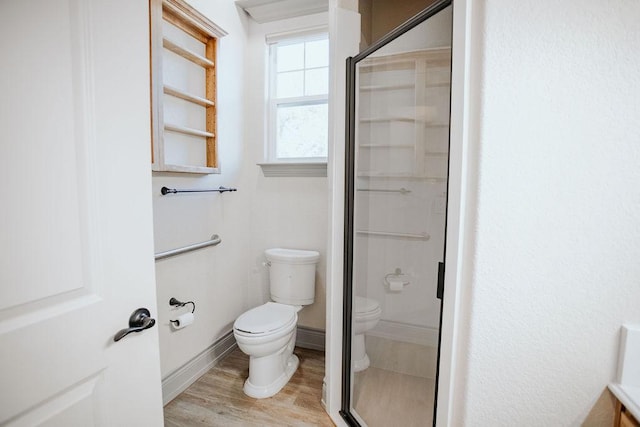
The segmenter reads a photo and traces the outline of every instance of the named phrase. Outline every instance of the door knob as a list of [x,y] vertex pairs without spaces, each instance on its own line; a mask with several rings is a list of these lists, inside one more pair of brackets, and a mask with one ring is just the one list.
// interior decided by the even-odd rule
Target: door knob
[[129,328],[122,329],[116,333],[114,337],[114,341],[116,342],[120,340],[130,333],[135,332],[139,332],[143,330],[151,328],[155,325],[155,319],[151,318],[149,310],[145,308],[140,308],[133,312],[129,320]]

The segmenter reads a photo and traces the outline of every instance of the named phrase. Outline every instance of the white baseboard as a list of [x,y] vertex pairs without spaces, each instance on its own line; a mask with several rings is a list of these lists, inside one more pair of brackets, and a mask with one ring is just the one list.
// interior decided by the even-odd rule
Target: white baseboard
[[378,324],[371,330],[365,333],[367,335],[399,341],[433,347],[437,347],[438,343],[438,329],[432,328],[409,325],[391,321],[384,320],[380,320]]
[[325,351],[325,331],[317,329],[298,326],[296,336],[296,346],[304,348],[322,351]]
[[196,356],[180,368],[175,371],[162,380],[162,385],[163,405],[167,404],[181,393],[232,351],[238,346],[233,335],[233,331],[230,331],[205,350]]

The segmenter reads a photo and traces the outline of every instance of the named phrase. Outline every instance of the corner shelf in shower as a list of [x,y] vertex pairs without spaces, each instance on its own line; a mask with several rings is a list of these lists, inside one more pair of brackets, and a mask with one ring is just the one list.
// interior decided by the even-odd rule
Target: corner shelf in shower
[[[357,146],[361,151],[364,166],[356,176],[365,178],[414,179],[430,183],[446,183],[446,174],[440,173],[447,168],[441,162],[446,160],[446,153],[441,153],[448,138],[444,131],[449,127],[448,117],[449,105],[443,101],[441,91],[450,86],[450,68],[451,50],[448,46],[368,58],[359,65],[360,79],[360,93],[364,96],[362,116],[356,119],[359,127],[357,131],[365,139]],[[383,127],[396,127],[400,135],[397,144],[389,143],[390,139]]]
[[405,238],[410,239],[424,240],[425,241],[430,239],[430,235],[426,233],[404,233],[383,231],[365,230],[356,230],[357,234],[381,237]]
[[376,123],[397,122],[409,122],[411,123],[416,121],[416,119],[411,117],[368,117],[366,118],[362,118],[358,121],[361,123]]
[[404,84],[394,84],[372,85],[366,85],[360,86],[360,91],[377,91],[396,90],[411,89],[415,89],[415,83],[406,83]]
[[430,176],[424,176],[407,173],[392,173],[369,171],[357,172],[357,177],[368,178],[389,178],[396,179],[417,180],[426,182],[431,183],[442,183],[446,182],[446,177]]
[[380,148],[388,148],[409,149],[414,149],[416,145],[412,144],[359,144],[358,146],[361,148],[373,149]]

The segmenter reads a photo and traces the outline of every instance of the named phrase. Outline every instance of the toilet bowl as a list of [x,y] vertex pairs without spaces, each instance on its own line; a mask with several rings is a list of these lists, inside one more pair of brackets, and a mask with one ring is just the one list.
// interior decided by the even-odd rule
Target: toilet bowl
[[378,302],[372,299],[363,297],[355,296],[354,300],[353,321],[352,359],[353,372],[359,372],[368,368],[370,364],[370,360],[366,352],[365,341],[365,333],[375,327],[381,316],[382,311]]
[[234,323],[234,336],[241,351],[250,356],[249,377],[245,382],[243,390],[248,396],[256,398],[264,398],[273,396],[287,383],[297,368],[299,362],[293,351],[295,345],[297,318],[297,309],[292,306],[270,302],[243,313]]
[[244,385],[243,390],[246,395],[255,398],[266,398],[277,394],[287,383],[298,367],[299,361],[293,351],[295,346],[298,312],[306,305],[313,303],[315,291],[315,269],[319,256],[319,252],[277,248],[265,251],[269,269],[271,297],[273,301],[251,309],[239,316],[234,323],[234,336],[240,349],[249,356],[249,376]]

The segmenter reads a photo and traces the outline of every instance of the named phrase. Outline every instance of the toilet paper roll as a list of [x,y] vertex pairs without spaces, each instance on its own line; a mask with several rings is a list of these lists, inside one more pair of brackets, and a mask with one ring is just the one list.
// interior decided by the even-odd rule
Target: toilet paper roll
[[187,326],[192,324],[194,321],[194,314],[192,313],[186,313],[179,316],[175,319],[176,320],[171,322],[174,329],[181,329]]
[[404,283],[402,280],[398,279],[389,279],[388,282],[390,291],[397,292],[398,292],[402,291],[404,287]]

